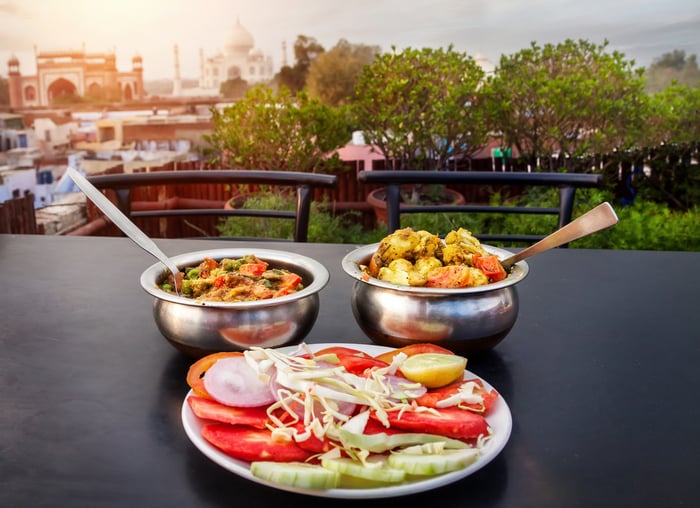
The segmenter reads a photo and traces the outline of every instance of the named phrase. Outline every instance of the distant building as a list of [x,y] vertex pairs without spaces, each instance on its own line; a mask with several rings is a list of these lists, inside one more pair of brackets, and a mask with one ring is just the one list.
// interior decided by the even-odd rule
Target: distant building
[[269,81],[274,77],[273,64],[271,56],[265,55],[261,49],[255,48],[253,35],[237,21],[226,41],[223,51],[206,58],[200,50],[200,69],[199,88],[213,91],[218,95],[221,84],[226,81],[241,78],[251,85]]
[[142,57],[136,55],[132,60],[132,71],[118,72],[116,65],[116,56],[112,53],[99,54],[95,53],[88,53],[84,51],[61,51],[36,53],[36,76],[22,76],[19,71],[20,63],[16,56],[12,56],[8,62],[8,77],[10,104],[11,108],[48,107],[60,95],[74,95],[116,101],[144,100]]
[[487,76],[492,76],[495,71],[495,65],[483,55],[481,53],[477,53],[474,58],[475,62],[479,65]]
[[23,149],[36,146],[34,131],[26,126],[22,115],[7,113],[0,113],[0,152],[3,152],[15,149]]

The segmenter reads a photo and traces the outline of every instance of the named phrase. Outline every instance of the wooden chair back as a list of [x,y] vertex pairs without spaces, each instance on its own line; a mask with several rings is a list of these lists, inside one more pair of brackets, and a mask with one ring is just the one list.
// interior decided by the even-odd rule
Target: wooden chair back
[[[311,203],[315,188],[331,188],[337,185],[337,177],[332,175],[286,171],[206,169],[200,170],[161,171],[132,173],[120,173],[88,176],[88,180],[99,189],[111,190],[117,205],[130,218],[141,218],[154,217],[161,218],[205,216],[235,216],[264,217],[288,219],[295,221],[293,240],[299,242],[307,242]],[[192,185],[210,185],[223,184],[233,186],[248,184],[289,188],[296,193],[296,207],[294,211],[267,210],[240,208],[183,208],[148,210],[138,210],[132,209],[133,196],[136,188],[159,186]]]
[[[401,214],[408,213],[442,212],[493,213],[549,214],[558,216],[557,229],[570,222],[572,217],[576,188],[599,186],[602,182],[602,175],[571,173],[545,172],[532,173],[524,172],[459,171],[417,171],[373,170],[358,172],[358,181],[368,184],[380,184],[386,186],[387,216],[387,229],[390,233],[401,227]],[[400,190],[402,186],[409,184],[466,184],[489,185],[538,186],[559,187],[559,207],[497,206],[468,204],[460,205],[412,205],[401,203]],[[521,235],[502,233],[477,235],[481,241],[493,241],[533,243],[542,239],[544,235]]]

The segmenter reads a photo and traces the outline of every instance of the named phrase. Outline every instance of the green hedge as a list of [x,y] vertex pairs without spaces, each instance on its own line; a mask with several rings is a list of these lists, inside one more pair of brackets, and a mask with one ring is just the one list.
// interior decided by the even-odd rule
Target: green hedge
[[[616,226],[570,243],[571,248],[689,251],[700,251],[700,207],[696,206],[684,211],[673,210],[667,205],[637,198],[632,204],[624,205],[616,203],[611,193],[597,190],[578,190],[573,217],[577,217],[604,201],[610,201],[620,220]],[[439,214],[406,214],[402,216],[402,225],[444,234],[458,227],[464,227],[476,235],[508,232],[512,234],[548,234],[556,229],[556,216],[493,213],[479,214]],[[558,191],[537,189],[526,193],[515,201],[503,200],[499,194],[492,195],[491,204],[507,205],[558,206]],[[495,242],[493,244],[508,247],[512,245]]]
[[[325,210],[325,204],[313,202],[309,222],[308,241],[319,243],[372,243],[380,240],[382,236],[380,231],[364,231],[360,224],[352,220],[354,215],[351,211],[342,215],[333,215]],[[236,237],[293,239],[294,222],[288,219],[257,217],[239,217],[233,216],[221,221],[217,228],[222,236]],[[294,196],[280,194],[270,191],[264,191],[248,197],[242,207],[250,209],[284,210],[291,211],[295,209],[296,201]]]
[[[685,211],[671,210],[668,205],[636,198],[633,204],[625,205],[615,202],[611,193],[598,190],[578,190],[574,214],[575,218],[604,201],[612,202],[620,221],[616,226],[570,243],[571,248],[646,250],[700,251],[700,207],[695,206]],[[506,232],[514,234],[548,234],[556,230],[556,217],[540,215],[504,214],[427,213],[402,215],[402,226],[425,230],[442,235],[463,226],[475,235]],[[366,231],[352,219],[353,213],[335,216],[323,210],[324,204],[314,203],[309,226],[308,242],[362,244],[377,242],[386,235],[385,226]],[[293,238],[293,222],[285,219],[230,217],[219,225],[221,236],[287,238]],[[516,199],[504,199],[498,193],[492,196],[491,203],[502,205],[558,206],[558,194],[556,190],[532,189]],[[294,198],[271,193],[263,193],[249,197],[244,206],[250,208],[294,210]],[[494,245],[507,247],[524,245],[493,242]]]

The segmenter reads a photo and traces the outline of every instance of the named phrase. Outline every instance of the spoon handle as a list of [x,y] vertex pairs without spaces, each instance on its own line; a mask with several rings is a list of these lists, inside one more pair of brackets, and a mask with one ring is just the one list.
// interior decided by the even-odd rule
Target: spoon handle
[[67,172],[74,182],[99,209],[106,214],[115,225],[130,238],[142,248],[162,262],[172,273],[175,278],[179,270],[178,268],[159,247],[101,192],[81,174],[72,167],[68,167]]
[[509,269],[513,264],[519,261],[583,237],[614,225],[618,222],[618,218],[612,207],[608,202],[604,202],[569,223],[536,243],[503,260],[501,263],[505,269]]

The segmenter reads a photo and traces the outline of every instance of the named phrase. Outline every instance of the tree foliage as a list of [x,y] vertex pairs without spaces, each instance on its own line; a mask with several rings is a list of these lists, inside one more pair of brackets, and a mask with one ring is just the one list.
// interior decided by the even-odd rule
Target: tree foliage
[[628,155],[634,159],[634,167],[629,177],[632,192],[631,199],[664,204],[673,210],[689,210],[700,202],[700,184],[697,161],[700,144],[700,89],[674,84],[651,96],[647,124],[646,136],[642,139],[638,150]]
[[275,78],[275,82],[279,88],[285,88],[289,90],[294,94],[301,90],[305,87],[305,81],[306,77],[305,73],[295,66],[283,66]]
[[247,81],[239,77],[235,78],[224,81],[220,86],[220,95],[226,98],[230,98],[237,99],[243,97],[248,89],[248,85]]
[[675,50],[671,52],[665,53],[658,58],[654,60],[650,67],[645,71],[646,89],[649,93],[655,93],[660,92],[675,83],[676,84],[696,88],[700,87],[700,68],[698,67],[697,56],[693,54],[686,56],[685,51],[681,50]]
[[302,67],[307,70],[310,66],[325,50],[321,44],[313,37],[303,35],[299,35],[294,44],[294,52],[296,64]]
[[291,66],[283,66],[276,77],[277,86],[287,88],[291,91],[293,95],[305,88],[307,77],[311,64],[317,60],[325,51],[323,47],[315,38],[304,35],[299,35],[294,44],[295,65]]
[[642,146],[675,145],[689,147],[700,142],[700,88],[695,88],[678,84],[673,84],[653,95],[650,102],[649,112],[647,116],[648,127],[646,136],[643,140]]
[[488,85],[490,124],[502,138],[504,146],[515,146],[522,156],[535,165],[540,160],[559,154],[558,162],[568,169],[583,157],[623,149],[637,142],[643,125],[646,97],[643,91],[642,69],[634,69],[634,62],[625,60],[624,55],[618,52],[606,53],[607,42],[597,45],[585,40],[567,40],[563,43],[540,46],[533,42],[530,47],[509,56],[503,55],[498,68]]
[[332,49],[319,55],[317,59],[310,65],[306,83],[310,96],[317,98],[327,104],[334,106],[348,103],[352,96],[354,88],[364,66],[369,65],[380,51],[380,47],[361,44],[352,44],[342,38]]
[[368,143],[376,145],[383,155],[400,169],[443,169],[451,157],[469,157],[484,145],[487,136],[479,87],[485,74],[472,57],[457,51],[451,46],[446,49],[418,49],[408,48],[400,52],[393,48],[391,52],[378,55],[371,65],[364,67],[355,89],[353,104],[357,125],[363,131]]
[[337,156],[331,158],[326,155],[344,144],[351,134],[345,110],[341,108],[332,108],[315,99],[310,98],[303,90],[294,97],[288,89],[282,88],[275,94],[270,88],[259,85],[247,91],[244,98],[221,110],[212,109],[213,126],[211,134],[203,137],[211,145],[213,161],[225,167],[237,169],[253,169],[319,172],[336,167],[339,163]]

